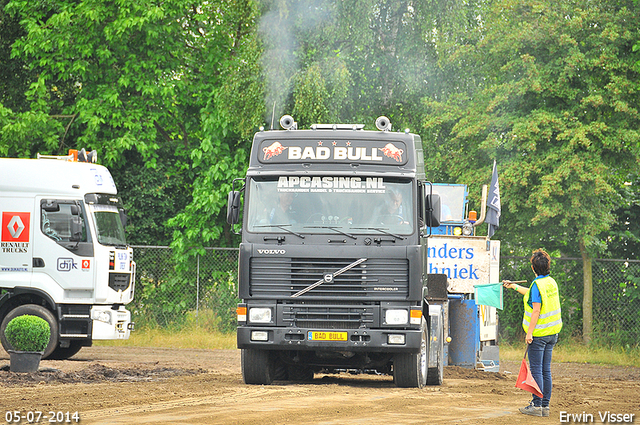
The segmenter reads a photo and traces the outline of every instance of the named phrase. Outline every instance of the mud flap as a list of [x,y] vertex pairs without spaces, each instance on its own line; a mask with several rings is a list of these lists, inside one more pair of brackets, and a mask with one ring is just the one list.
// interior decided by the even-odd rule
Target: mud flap
[[442,306],[437,304],[433,304],[429,306],[429,336],[430,340],[429,349],[427,385],[441,385],[443,380],[444,362],[444,312]]

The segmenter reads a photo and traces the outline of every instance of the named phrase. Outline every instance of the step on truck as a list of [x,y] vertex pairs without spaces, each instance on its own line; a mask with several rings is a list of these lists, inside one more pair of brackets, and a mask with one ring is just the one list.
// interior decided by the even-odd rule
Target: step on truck
[[[439,196],[433,193],[433,185],[426,181],[421,138],[409,132],[392,132],[389,120],[382,116],[376,121],[377,131],[365,131],[363,125],[317,124],[306,130],[298,130],[293,117],[285,115],[280,121],[283,130],[260,131],[255,134],[246,178],[234,180],[228,199],[227,220],[236,229],[240,223],[242,239],[239,252],[239,293],[237,343],[241,351],[241,368],[244,381],[249,384],[270,384],[274,380],[310,380],[317,372],[330,373],[342,372],[392,374],[396,386],[422,388],[426,384],[441,384],[448,337],[446,275],[439,273],[429,276],[427,242],[440,220],[441,209]],[[430,293],[445,292],[444,298],[431,297]]]
[[84,346],[91,346],[93,340],[116,339],[127,339],[134,326],[130,313],[125,307],[134,297],[135,268],[132,249],[126,244],[124,228],[126,216],[111,175],[106,168],[93,162],[96,158],[95,151],[87,153],[83,150],[73,151],[67,156],[40,156],[36,159],[0,158],[0,211],[1,219],[0,266],[0,339],[5,350],[13,349],[4,336],[4,330],[11,319],[24,314],[39,316],[49,323],[52,333],[42,358],[63,359],[71,357]]

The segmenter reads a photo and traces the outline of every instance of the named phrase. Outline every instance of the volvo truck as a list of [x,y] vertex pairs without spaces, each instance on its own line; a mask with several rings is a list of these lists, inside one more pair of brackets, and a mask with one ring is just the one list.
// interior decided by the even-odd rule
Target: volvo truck
[[422,142],[417,133],[391,131],[391,124],[385,116],[376,121],[377,131],[364,130],[364,125],[317,124],[300,131],[291,115],[279,120],[283,130],[262,130],[255,134],[246,177],[234,180],[228,200],[227,220],[242,234],[239,256],[239,293],[237,343],[240,349],[243,379],[247,384],[270,384],[274,379],[309,380],[318,372],[344,372],[391,374],[397,387],[421,387],[441,384],[450,338],[448,277],[444,271],[429,273],[429,241],[440,224],[441,211],[440,197],[425,176]]

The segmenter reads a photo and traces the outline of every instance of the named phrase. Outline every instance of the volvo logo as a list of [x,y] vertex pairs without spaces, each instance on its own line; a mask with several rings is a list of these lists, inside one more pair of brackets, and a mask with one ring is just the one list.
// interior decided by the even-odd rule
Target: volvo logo
[[260,254],[267,255],[284,255],[286,252],[286,250],[273,250],[259,249],[256,251]]
[[328,273],[323,276],[324,283],[331,283],[333,281],[334,277],[335,276],[331,273]]

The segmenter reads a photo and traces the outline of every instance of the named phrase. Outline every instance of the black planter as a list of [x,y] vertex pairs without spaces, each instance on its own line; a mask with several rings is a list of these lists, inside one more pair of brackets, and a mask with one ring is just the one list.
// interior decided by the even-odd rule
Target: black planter
[[42,358],[43,352],[20,351],[8,350],[10,357],[10,371],[22,373],[37,372],[38,370],[41,358]]

